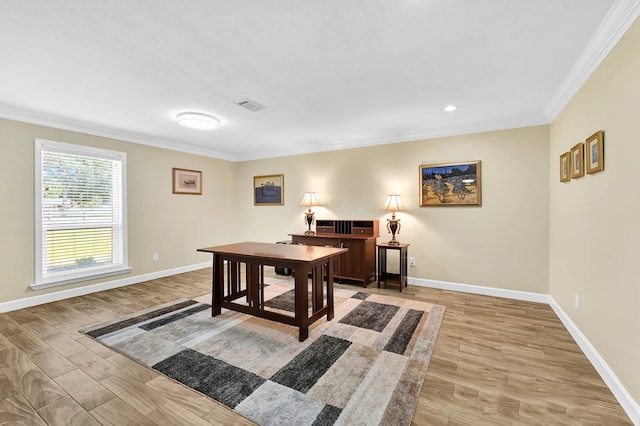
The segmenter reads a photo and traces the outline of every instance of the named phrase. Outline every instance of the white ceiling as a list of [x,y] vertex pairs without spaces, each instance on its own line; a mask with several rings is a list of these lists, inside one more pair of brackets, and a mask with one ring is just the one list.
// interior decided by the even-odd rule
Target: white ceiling
[[[0,0],[0,116],[237,161],[411,140],[430,137],[549,123],[638,16],[640,0],[101,0]],[[174,115],[184,111],[198,111],[218,116],[223,126],[216,132],[195,132],[177,126]],[[234,104],[248,97],[267,108],[253,113]],[[460,105],[455,113],[444,113],[444,105]]]

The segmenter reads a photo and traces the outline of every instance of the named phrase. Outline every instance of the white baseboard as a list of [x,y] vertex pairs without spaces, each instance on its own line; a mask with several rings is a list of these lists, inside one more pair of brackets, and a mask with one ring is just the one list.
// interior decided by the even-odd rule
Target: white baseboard
[[476,294],[498,297],[549,304],[551,297],[547,294],[520,291],[497,288],[474,285],[463,284],[440,281],[415,278],[409,278],[408,283],[418,286]]
[[612,392],[635,426],[640,426],[640,406],[631,396],[612,370],[586,337],[552,297],[550,306],[558,316],[564,325]]
[[96,284],[34,296],[24,298],[0,303],[0,313],[21,309],[66,299],[111,289],[121,287],[165,277],[211,267],[211,261],[202,263],[164,270],[151,273],[127,277],[122,279],[107,281]]
[[476,294],[549,304],[572,336],[618,401],[635,426],[640,426],[640,406],[631,396],[612,370],[589,341],[570,318],[550,295],[538,293],[527,292],[480,286],[421,279],[410,278],[408,282],[417,286],[441,289]]

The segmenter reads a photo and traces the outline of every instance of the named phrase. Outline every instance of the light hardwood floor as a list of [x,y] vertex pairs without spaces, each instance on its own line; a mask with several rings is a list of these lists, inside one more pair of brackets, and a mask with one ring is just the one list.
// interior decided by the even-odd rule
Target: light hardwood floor
[[[107,348],[78,332],[81,328],[177,299],[201,294],[210,291],[211,270],[207,269],[7,313],[0,315],[0,424],[51,425],[193,425],[252,424],[225,407]],[[540,304],[410,286],[400,294],[395,286],[379,290],[372,283],[366,291],[420,300],[445,305],[447,309],[413,421],[414,425],[630,425],[630,420],[549,306]],[[339,287],[358,289],[357,285],[335,284]]]

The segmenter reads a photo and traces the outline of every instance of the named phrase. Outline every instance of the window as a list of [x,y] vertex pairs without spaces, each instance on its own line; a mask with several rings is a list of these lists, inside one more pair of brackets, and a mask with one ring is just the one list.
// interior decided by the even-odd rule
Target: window
[[36,139],[35,143],[36,161],[36,283],[31,287],[37,289],[89,279],[129,272],[127,262],[126,219],[126,153]]

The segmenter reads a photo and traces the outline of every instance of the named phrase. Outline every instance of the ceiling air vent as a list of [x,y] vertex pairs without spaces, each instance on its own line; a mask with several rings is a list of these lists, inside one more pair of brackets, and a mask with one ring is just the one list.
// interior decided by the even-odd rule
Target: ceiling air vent
[[236,104],[249,110],[253,112],[257,112],[265,108],[264,106],[257,103],[256,102],[249,99],[245,99],[243,100],[236,103]]

